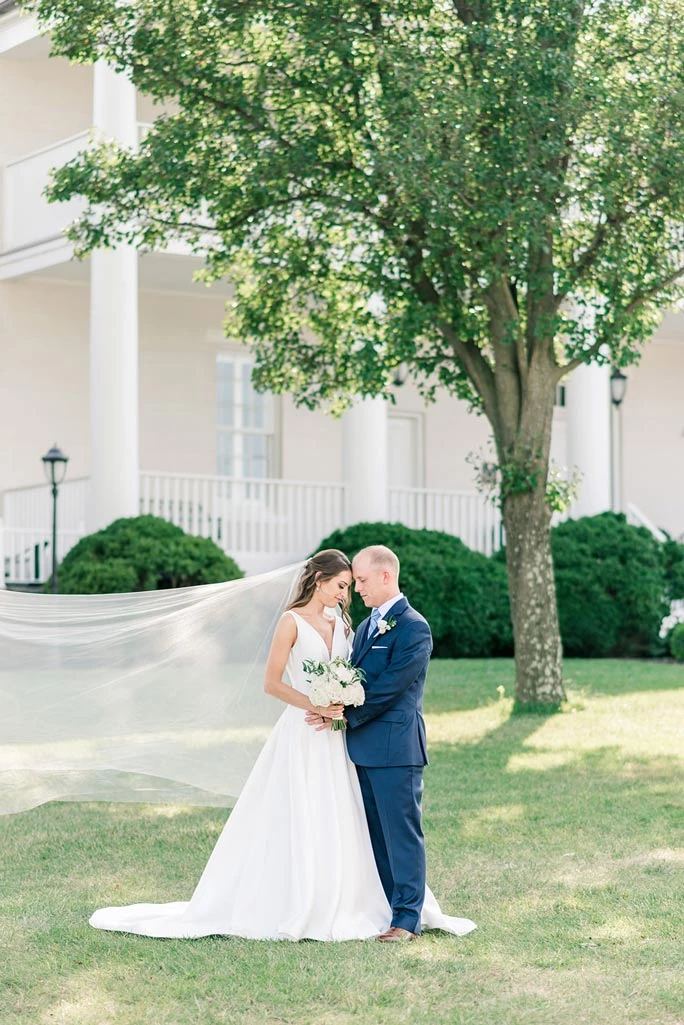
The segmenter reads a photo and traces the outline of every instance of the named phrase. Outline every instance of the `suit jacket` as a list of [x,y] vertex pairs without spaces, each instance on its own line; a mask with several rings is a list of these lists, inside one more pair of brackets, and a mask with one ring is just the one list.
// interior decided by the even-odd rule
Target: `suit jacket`
[[368,767],[423,766],[428,763],[425,727],[422,712],[424,684],[432,648],[432,638],[428,622],[402,598],[388,611],[387,620],[396,619],[396,626],[382,634],[378,632],[368,639],[369,616],[357,629],[350,660],[364,671],[366,698],[363,706],[346,708],[345,714],[348,721],[347,744],[350,757],[355,764]]

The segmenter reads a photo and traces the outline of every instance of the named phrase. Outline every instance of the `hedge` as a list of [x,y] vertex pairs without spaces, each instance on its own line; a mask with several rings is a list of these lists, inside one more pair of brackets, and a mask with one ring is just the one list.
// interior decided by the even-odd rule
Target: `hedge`
[[647,529],[628,524],[623,514],[604,513],[600,515],[562,522],[551,533],[561,633],[565,655],[583,657],[628,656],[648,656],[663,651],[658,634],[663,617],[669,612],[663,549]]
[[[646,529],[628,524],[624,516],[608,513],[565,522],[551,530],[561,633],[565,655],[573,657],[648,656],[664,653],[664,645],[658,636],[661,621],[669,610],[669,600],[678,596],[682,545],[661,546]],[[400,584],[414,606],[427,618],[433,631],[435,655],[443,657],[487,657],[512,654],[513,648],[504,551],[488,558],[467,548],[457,537],[436,531],[416,530],[394,523],[362,523],[334,532],[320,542],[319,548],[337,547],[351,558],[364,546],[383,542],[396,551],[401,563]],[[353,599],[352,616],[356,625],[367,613],[357,595]]]
[[[493,560],[468,548],[459,538],[437,531],[412,529],[397,523],[360,523],[345,529],[336,531],[321,541],[317,549],[338,548],[352,558],[362,548],[372,544],[384,543],[396,552],[401,564],[400,585],[414,607],[426,617],[432,629],[435,655],[442,657],[483,657],[512,654],[513,642],[505,568]],[[369,613],[355,594],[352,605],[352,617],[356,626]]]
[[667,596],[670,601],[679,600],[684,600],[684,544],[668,538],[664,543],[663,548],[664,564],[667,589]]
[[673,658],[680,662],[684,662],[684,623],[677,623],[671,632],[669,638],[669,650]]
[[238,578],[244,575],[232,558],[228,556],[210,539],[185,534],[181,528],[151,515],[117,519],[104,529],[83,538],[68,552],[59,569],[58,583],[60,592],[70,594],[116,593],[181,587],[219,582]]

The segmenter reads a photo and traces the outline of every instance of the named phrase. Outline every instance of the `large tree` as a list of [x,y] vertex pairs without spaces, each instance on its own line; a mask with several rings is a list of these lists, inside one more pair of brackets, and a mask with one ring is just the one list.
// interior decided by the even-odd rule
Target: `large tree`
[[57,174],[53,198],[85,194],[90,204],[72,232],[82,252],[123,240],[149,248],[181,235],[206,257],[207,274],[235,282],[229,330],[255,348],[257,383],[278,392],[289,390],[302,405],[339,407],[347,396],[388,394],[394,368],[405,362],[429,399],[438,386],[468,400],[489,419],[498,456],[520,704],[558,704],[564,695],[549,529],[548,467],[554,396],[558,382],[581,362],[631,363],[656,324],[659,307],[679,296],[684,263],[684,10],[680,0],[184,0],[32,0],[51,31],[56,52],[83,63],[103,59],[130,75],[142,91],[169,105],[134,155],[107,144],[93,148]]

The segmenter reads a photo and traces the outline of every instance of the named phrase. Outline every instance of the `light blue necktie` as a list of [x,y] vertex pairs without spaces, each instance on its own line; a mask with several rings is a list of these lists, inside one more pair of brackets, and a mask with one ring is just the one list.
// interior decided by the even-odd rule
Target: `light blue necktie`
[[372,611],[370,620],[368,636],[369,639],[375,634],[380,617],[380,613],[379,608],[374,608]]

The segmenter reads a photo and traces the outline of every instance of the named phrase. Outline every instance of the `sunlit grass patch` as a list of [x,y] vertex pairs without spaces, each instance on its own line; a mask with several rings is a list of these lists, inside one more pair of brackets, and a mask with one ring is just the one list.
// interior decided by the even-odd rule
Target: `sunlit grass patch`
[[430,1025],[682,1025],[684,1008],[681,980],[681,909],[684,904],[684,696],[682,667],[634,662],[573,662],[568,665],[570,703],[559,716],[511,716],[513,664],[502,662],[433,662],[425,701],[432,760],[427,772],[424,811],[430,882],[446,912],[476,918],[479,930],[462,940],[434,933],[408,946],[258,943],[217,937],[193,941],[159,940],[96,932],[86,922],[95,906],[189,897],[227,816],[222,809],[94,803],[51,804],[0,820],[0,1024],[12,1025]]

